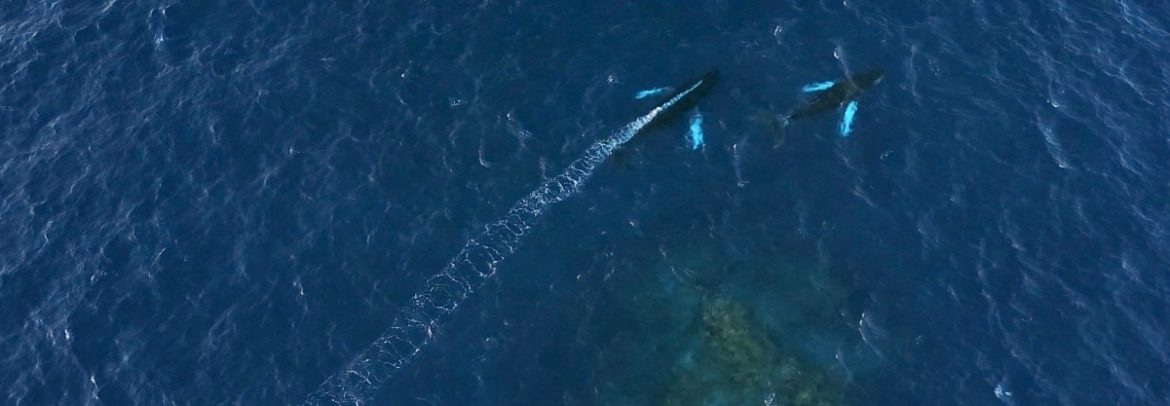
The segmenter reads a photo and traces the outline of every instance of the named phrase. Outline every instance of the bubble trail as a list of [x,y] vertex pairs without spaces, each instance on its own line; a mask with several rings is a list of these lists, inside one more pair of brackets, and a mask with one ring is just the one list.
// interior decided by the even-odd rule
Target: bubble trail
[[552,205],[576,194],[601,163],[655,119],[692,105],[714,82],[716,72],[711,72],[675,93],[648,113],[634,120],[610,136],[591,145],[580,158],[573,162],[559,175],[546,181],[529,194],[514,204],[502,218],[486,225],[481,233],[467,242],[442,270],[428,279],[421,290],[403,308],[387,330],[343,369],[330,377],[305,400],[304,405],[358,405],[370,402],[386,381],[408,365],[431,339],[449,315],[478,287],[496,273],[498,263],[513,253],[540,216]]

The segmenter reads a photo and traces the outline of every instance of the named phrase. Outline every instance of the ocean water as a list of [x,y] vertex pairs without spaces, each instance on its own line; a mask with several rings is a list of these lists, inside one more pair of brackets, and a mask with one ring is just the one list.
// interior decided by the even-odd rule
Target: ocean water
[[[1143,1],[802,2],[398,2],[248,1],[58,2],[11,0],[0,7],[0,394],[11,405],[328,404],[330,400],[396,405],[659,404],[1170,404],[1170,174],[1170,3]],[[509,248],[471,259],[466,285],[442,285],[438,279],[463,250],[502,242],[480,234],[618,130],[650,112],[662,97],[634,98],[640,90],[678,86],[712,68],[720,70],[720,82],[700,102],[704,146],[692,150],[687,114],[644,130],[588,170],[524,222]],[[814,98],[801,87],[876,68],[886,71],[883,81],[861,95],[849,138],[837,135],[840,110],[778,126],[772,118]],[[332,390],[328,383],[370,363],[355,392]],[[396,337],[418,346],[387,353],[376,344]],[[442,292],[456,307],[431,305],[425,292]],[[423,330],[395,330],[406,319]]]

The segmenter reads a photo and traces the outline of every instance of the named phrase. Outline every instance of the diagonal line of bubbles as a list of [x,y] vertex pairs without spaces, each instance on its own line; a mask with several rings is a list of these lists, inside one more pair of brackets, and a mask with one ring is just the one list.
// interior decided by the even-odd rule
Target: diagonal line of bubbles
[[532,226],[549,207],[576,194],[593,173],[596,167],[658,116],[704,85],[704,80],[699,80],[647,113],[626,125],[610,136],[595,142],[560,174],[548,180],[512,206],[502,218],[486,225],[484,231],[469,241],[440,272],[430,277],[422,288],[397,316],[387,330],[343,369],[330,377],[305,400],[304,405],[368,404],[388,379],[407,366],[429,341],[444,321],[472,292],[497,271],[496,264],[514,252]]

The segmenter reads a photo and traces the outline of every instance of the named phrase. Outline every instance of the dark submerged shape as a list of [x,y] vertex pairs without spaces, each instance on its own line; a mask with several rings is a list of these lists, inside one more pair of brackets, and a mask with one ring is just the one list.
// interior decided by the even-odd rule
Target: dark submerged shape
[[699,78],[688,82],[683,86],[679,87],[662,101],[656,108],[660,107],[664,109],[661,113],[652,120],[647,126],[657,126],[670,121],[681,113],[687,111],[696,104],[702,97],[706,95],[718,80],[718,70],[710,70]]
[[884,75],[883,70],[876,69],[848,77],[837,82],[831,87],[816,94],[816,98],[813,102],[802,107],[782,118],[785,123],[789,121],[807,117],[824,112],[838,109],[850,100],[881,81]]

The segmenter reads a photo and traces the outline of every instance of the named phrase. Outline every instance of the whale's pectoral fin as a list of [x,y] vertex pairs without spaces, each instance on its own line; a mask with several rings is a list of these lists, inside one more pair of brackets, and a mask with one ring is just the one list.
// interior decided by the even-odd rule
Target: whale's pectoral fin
[[806,85],[802,87],[802,91],[806,93],[810,93],[822,91],[826,90],[832,87],[836,83],[832,81],[826,81],[822,82],[811,83]]
[[702,127],[703,121],[703,116],[697,107],[692,111],[689,123],[689,139],[691,143],[692,150],[699,150],[704,144],[704,135]]
[[857,101],[850,101],[847,106],[838,129],[840,137],[848,137],[852,130],[853,119],[854,120],[858,105]]
[[636,99],[643,99],[652,96],[656,96],[664,93],[672,89],[664,87],[651,88],[653,89],[642,90],[636,93],[634,97]]

